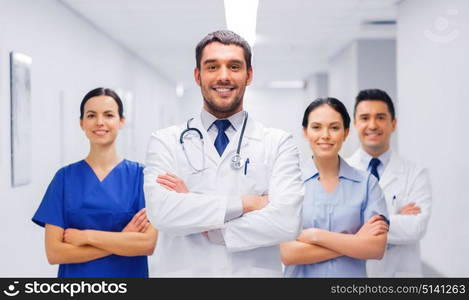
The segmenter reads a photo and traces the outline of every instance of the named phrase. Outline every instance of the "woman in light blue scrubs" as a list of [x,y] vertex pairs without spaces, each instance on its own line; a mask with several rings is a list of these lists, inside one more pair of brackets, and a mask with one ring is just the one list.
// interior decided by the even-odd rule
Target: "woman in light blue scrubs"
[[344,105],[335,98],[321,98],[312,102],[305,111],[302,124],[305,137],[314,153],[305,173],[305,196],[303,206],[303,230],[296,240],[281,244],[282,261],[286,265],[284,275],[288,277],[366,277],[365,259],[381,259],[384,253],[387,239],[388,217],[384,196],[375,177],[370,174],[351,167],[338,154],[349,132],[350,118]]
[[149,223],[146,215],[143,188],[143,165],[121,158],[117,153],[115,143],[118,132],[124,125],[123,104],[119,97],[114,91],[104,88],[97,88],[86,94],[80,105],[80,125],[90,142],[90,151],[85,159],[61,168],[55,175],[46,192],[38,209],[32,219],[36,224],[45,227],[45,242],[48,261],[52,264],[60,264],[57,277],[148,277],[147,255],[152,255],[156,242],[157,232]]

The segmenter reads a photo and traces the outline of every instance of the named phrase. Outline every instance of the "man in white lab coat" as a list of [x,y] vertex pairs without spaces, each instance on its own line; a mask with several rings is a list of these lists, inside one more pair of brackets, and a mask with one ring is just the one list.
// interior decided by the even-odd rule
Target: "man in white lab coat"
[[362,146],[347,160],[352,166],[369,171],[377,177],[385,195],[390,218],[390,224],[388,236],[388,245],[385,255],[382,260],[368,260],[367,265],[367,273],[369,277],[422,277],[422,271],[419,242],[425,234],[431,210],[431,188],[428,170],[415,163],[400,157],[390,146],[391,136],[396,127],[395,112],[393,102],[386,92],[378,89],[362,90],[356,97],[354,113],[354,124]]
[[206,36],[196,47],[196,66],[194,73],[196,83],[200,86],[203,98],[203,107],[201,112],[183,124],[159,130],[152,134],[147,153],[144,189],[150,219],[159,232],[156,250],[151,265],[151,276],[176,277],[233,277],[282,276],[282,271],[279,244],[296,238],[301,229],[301,210],[304,190],[299,163],[299,153],[292,139],[292,135],[277,129],[269,128],[254,120],[243,109],[243,98],[246,86],[251,83],[253,72],[251,64],[251,49],[245,40],[231,31],[216,31]]

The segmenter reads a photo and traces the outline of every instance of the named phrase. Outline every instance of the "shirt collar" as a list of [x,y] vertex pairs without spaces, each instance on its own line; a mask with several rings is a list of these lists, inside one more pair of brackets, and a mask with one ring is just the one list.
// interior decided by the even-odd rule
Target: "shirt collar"
[[[360,149],[360,163],[366,170],[368,167],[370,162],[373,157],[361,148]],[[387,166],[390,160],[392,151],[390,147],[389,149],[379,156],[378,158],[383,166],[383,170]]]
[[[204,109],[202,109],[201,112],[201,119],[203,127],[205,128],[207,132],[212,128],[213,122],[219,119]],[[230,120],[231,126],[235,131],[237,131],[237,129],[241,127],[244,119],[244,110],[241,111],[225,119]]]
[[[341,178],[349,180],[358,182],[362,181],[362,177],[359,175],[358,170],[355,169],[348,164],[343,158],[339,156],[339,179]],[[319,172],[317,169],[313,159],[311,159],[310,163],[309,163],[305,172],[306,172],[306,176],[304,179],[305,182],[311,179],[313,179],[319,177]]]

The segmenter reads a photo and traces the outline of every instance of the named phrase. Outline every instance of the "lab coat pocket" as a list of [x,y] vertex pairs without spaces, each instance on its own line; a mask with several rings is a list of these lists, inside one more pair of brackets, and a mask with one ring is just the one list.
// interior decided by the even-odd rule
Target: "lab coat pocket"
[[176,174],[180,178],[183,180],[186,186],[190,192],[197,193],[203,193],[208,181],[211,176],[212,169],[207,168],[202,171],[198,172],[186,164],[181,167]]
[[403,191],[398,189],[390,189],[385,195],[388,208],[388,212],[391,214],[398,214],[399,212],[403,207],[406,203],[405,195]]
[[187,171],[184,181],[189,191],[195,193],[204,193],[208,191],[207,186],[211,185],[210,184],[210,180],[212,177],[211,173],[213,172],[208,168],[201,172],[191,172]]
[[268,194],[270,173],[269,168],[266,164],[262,163],[249,163],[245,165],[242,171],[242,183],[240,187],[243,189],[240,194],[249,195],[247,194],[255,195],[259,195]]

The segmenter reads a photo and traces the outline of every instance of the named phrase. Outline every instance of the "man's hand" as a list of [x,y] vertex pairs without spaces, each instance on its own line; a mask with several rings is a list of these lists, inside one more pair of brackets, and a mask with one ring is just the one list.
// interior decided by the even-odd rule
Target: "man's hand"
[[399,214],[404,215],[416,215],[420,213],[421,212],[420,207],[416,206],[416,204],[414,203],[410,203],[406,205],[399,211]]
[[122,231],[123,232],[145,232],[150,225],[148,218],[146,214],[146,210],[147,209],[143,208],[138,212],[137,212],[126,226]]
[[183,180],[172,174],[168,173],[166,173],[166,174],[158,176],[156,181],[162,186],[167,189],[171,191],[174,191],[178,193],[189,193],[189,191],[186,186]]
[[86,230],[80,230],[72,228],[69,228],[64,230],[63,241],[69,244],[71,244],[75,246],[80,246],[87,245],[88,241],[86,233]]
[[380,216],[375,215],[365,222],[359,230],[355,235],[364,237],[365,236],[375,236],[388,232],[389,229],[388,224],[384,221],[382,217]]
[[268,199],[268,195],[256,196],[258,195],[250,195],[246,196],[243,196],[242,199],[243,210],[243,214],[251,211],[258,210],[259,210],[263,208],[269,203]]

